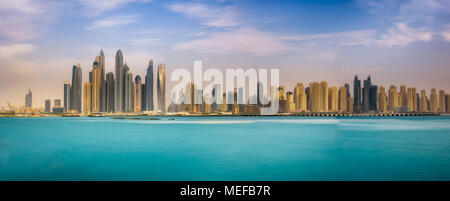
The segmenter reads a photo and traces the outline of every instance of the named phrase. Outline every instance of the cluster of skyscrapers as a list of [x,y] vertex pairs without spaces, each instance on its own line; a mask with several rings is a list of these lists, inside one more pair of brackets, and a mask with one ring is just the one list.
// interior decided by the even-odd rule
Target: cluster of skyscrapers
[[[147,69],[147,73],[143,81],[139,75],[134,76],[129,67],[124,61],[122,51],[118,50],[115,57],[115,73],[111,72],[105,73],[105,57],[102,49],[97,57],[95,57],[92,67],[92,69],[89,73],[89,81],[82,84],[81,69],[79,64],[73,66],[72,75],[72,81],[71,85],[67,80],[64,84],[64,109],[66,113],[84,113],[89,114],[94,113],[130,113],[146,111],[154,111],[154,100],[153,61],[150,59]],[[158,111],[164,113],[165,109],[165,64],[159,64],[157,74],[157,91]],[[83,105],[80,103],[83,97]]]
[[[213,97],[223,98],[221,104],[211,103],[209,96],[203,97],[203,91],[196,89],[192,82],[186,88],[186,92],[191,100],[189,104],[181,103],[171,103],[166,109],[165,98],[166,91],[165,64],[158,64],[156,79],[156,97],[154,97],[154,87],[153,60],[149,61],[144,80],[138,75],[134,76],[129,67],[124,61],[122,51],[118,50],[115,57],[115,73],[111,72],[105,73],[105,57],[102,50],[95,58],[89,76],[89,81],[82,84],[82,73],[80,65],[74,65],[72,69],[72,83],[64,82],[64,113],[83,113],[87,114],[104,113],[131,113],[153,111],[161,113],[172,112],[204,113],[229,112],[237,114],[247,113],[258,114],[261,107],[270,106],[270,102],[260,100],[260,94],[263,87],[260,81],[257,86],[257,95],[249,98],[246,102],[242,100],[243,88],[236,89],[232,92],[228,92],[228,97],[224,92],[222,97],[214,89],[211,93]],[[298,82],[293,91],[285,92],[284,86],[280,86],[270,93],[278,93],[279,105],[279,113],[303,113],[307,112],[316,113],[397,113],[422,112],[450,112],[450,95],[441,90],[437,93],[436,89],[432,89],[428,98],[425,90],[418,91],[413,87],[400,86],[400,92],[394,84],[390,86],[387,93],[385,87],[373,85],[370,75],[363,83],[356,75],[353,81],[353,96],[351,96],[349,83],[340,87],[328,85],[327,81],[313,82],[306,86]],[[31,90],[26,99],[26,105],[31,104]],[[249,104],[251,99],[257,99],[256,104]],[[195,101],[193,97],[200,98],[200,101]]]

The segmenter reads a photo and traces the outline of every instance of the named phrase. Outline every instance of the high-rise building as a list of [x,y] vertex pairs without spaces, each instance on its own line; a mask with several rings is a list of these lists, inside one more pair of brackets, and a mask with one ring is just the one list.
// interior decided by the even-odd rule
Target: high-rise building
[[290,112],[295,112],[295,109],[294,96],[292,92],[288,91],[286,94],[287,107],[287,111]]
[[348,99],[351,95],[350,96],[350,91],[349,84],[345,83],[347,84],[344,84],[345,90],[346,88],[346,95]]
[[405,85],[401,85],[400,87],[399,100],[399,106],[403,107],[407,107],[408,105],[408,101],[407,90]]
[[114,85],[115,91],[115,112],[118,113],[122,112],[123,98],[123,88],[124,84],[123,79],[124,75],[123,72],[124,68],[123,63],[123,58],[122,51],[118,50],[115,57],[115,87]]
[[446,112],[449,113],[450,111],[450,94],[447,94],[446,97]]
[[[146,104],[147,100],[146,89],[146,84],[142,84],[141,87],[141,93],[142,91],[141,100],[141,111],[146,111],[147,107]],[[146,81],[146,78],[145,79]]]
[[398,100],[399,96],[398,94],[397,87],[393,85],[391,85],[389,91],[389,95],[388,100],[389,98],[388,104],[388,111],[394,112],[398,106]]
[[372,85],[371,84],[371,78],[369,75],[368,77],[365,81],[364,79],[364,86],[362,90],[362,111],[364,112],[368,112],[370,109],[370,89]]
[[284,86],[279,86],[279,100],[282,101],[286,100],[285,95],[285,93]]
[[25,107],[27,108],[31,108],[32,106],[32,93],[30,89],[29,88],[27,95],[26,93],[25,102]]
[[338,107],[338,111],[342,113],[345,112],[347,112],[347,90],[345,86],[344,87],[340,87],[339,90],[339,94]]
[[355,76],[354,79],[354,90],[353,97],[354,95],[353,108],[355,113],[360,113],[361,109],[361,82],[358,78],[358,76]]
[[54,107],[61,107],[61,100],[59,99],[55,99],[54,102]]
[[337,112],[339,108],[339,91],[337,87],[335,86],[334,86],[330,88],[329,93],[330,91],[329,98],[329,104],[328,102],[329,108],[328,106],[329,111],[333,112]]
[[421,92],[419,104],[419,111],[422,112],[427,112],[428,110],[428,102],[426,94],[426,91],[425,90],[421,90]]
[[101,90],[101,70],[99,66],[98,67],[99,61],[99,57],[96,57],[96,61],[94,62],[92,71],[91,72],[91,94],[92,96],[91,101],[92,101],[91,105],[92,109],[92,112],[100,112],[100,105],[101,101],[100,97],[101,93],[100,88]]
[[154,109],[154,97],[153,88],[154,90],[153,83],[154,83],[153,78],[153,60],[150,60],[147,68],[146,83],[146,111],[153,111]]
[[82,71],[79,63],[78,65],[74,65],[72,69],[72,84],[70,96],[70,109],[80,113],[82,110],[81,106],[82,94]]
[[69,82],[67,80],[64,84],[64,112],[66,112],[66,113],[70,111],[70,101],[71,87]]
[[46,99],[45,101],[45,105],[44,112],[46,113],[50,113],[51,111],[51,100],[50,99]]
[[131,71],[128,70],[125,74],[124,81],[125,86],[124,89],[124,112],[128,112],[126,113],[132,112],[134,111],[133,104],[133,95],[134,87],[133,76],[131,72]]
[[262,97],[264,96],[264,87],[262,82],[260,81],[258,81],[257,86],[257,106],[260,107],[262,106],[262,102],[263,102],[262,100],[266,97]]
[[354,111],[354,107],[353,109],[354,103],[353,104],[354,98],[350,96],[350,97],[347,98],[347,112],[350,113]]
[[278,90],[279,96],[279,112],[281,113],[283,113],[287,112],[287,107],[284,86],[279,86]]
[[321,83],[320,81],[320,101],[319,112],[327,112],[328,110],[328,94],[329,90],[328,87],[328,83],[326,81],[322,81]]
[[105,81],[105,57],[103,51],[104,50],[101,50],[98,56],[98,65],[100,69],[100,81]]
[[387,95],[384,87],[381,86],[379,89],[378,96],[378,104],[379,112],[383,113],[387,112]]
[[135,95],[136,95],[134,100],[135,112],[139,112],[141,111],[142,103],[141,105],[142,97],[142,83],[141,78],[138,74],[135,78]]
[[165,89],[166,85],[165,74],[165,65],[163,64],[159,64],[158,66],[157,85],[157,95],[158,103],[157,101],[158,106],[158,110],[159,110],[163,113],[165,113],[165,108],[166,110],[165,103]]
[[439,102],[439,101],[436,89],[434,87],[432,90],[431,88],[430,101],[430,112],[438,112]]
[[84,113],[89,114],[90,114],[92,110],[91,103],[92,103],[91,96],[92,98],[91,89],[91,84],[90,82],[86,82],[84,85],[84,93],[83,97],[84,97],[83,105],[83,109]]
[[310,83],[309,90],[309,95],[310,99],[309,100],[311,109],[309,110],[312,112],[320,112],[320,108],[321,102],[320,100],[321,98],[320,94],[321,90],[320,84],[317,82],[312,82],[314,83]]
[[[123,74],[122,81],[123,79],[122,92],[122,109],[125,113],[126,112],[125,109],[125,95],[126,97],[125,90],[126,85],[125,80],[126,74],[129,70],[131,73],[129,66],[128,67],[127,63],[124,63],[123,67],[123,71],[122,76]],[[132,80],[132,83],[134,83],[134,80]]]
[[296,111],[301,112],[305,112],[306,110],[307,105],[306,100],[307,100],[306,97],[305,89],[302,83],[298,82],[294,90],[295,107]]
[[446,103],[445,96],[446,98],[445,92],[444,90],[440,90],[439,93],[439,112],[443,113],[446,112]]
[[377,111],[378,109],[378,86],[374,85],[371,85],[369,91],[369,110],[372,111]]
[[105,112],[113,113],[115,109],[115,85],[114,74],[111,72],[110,72],[106,74],[106,109],[107,111]]
[[222,112],[227,112],[228,111],[227,108],[228,110],[227,104],[226,93],[223,93],[222,98],[222,110],[221,108]]
[[417,93],[416,88],[408,88],[407,91],[407,106],[408,106],[410,111],[413,112],[417,111],[417,99],[416,95]]
[[101,81],[100,90],[100,111],[103,112],[107,112],[108,108],[107,102],[108,94],[108,89],[107,82],[105,81]]

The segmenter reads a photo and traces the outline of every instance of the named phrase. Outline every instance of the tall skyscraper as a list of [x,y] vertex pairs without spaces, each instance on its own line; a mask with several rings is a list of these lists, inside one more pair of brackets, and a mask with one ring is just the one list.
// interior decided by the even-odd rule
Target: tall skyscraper
[[327,112],[328,110],[328,95],[329,90],[328,87],[328,83],[326,81],[322,81],[321,83],[320,81],[320,93],[319,98],[320,96],[320,102],[319,111],[322,112]]
[[383,113],[387,112],[387,95],[384,87],[381,86],[379,89],[378,96],[379,110],[382,114]]
[[101,70],[98,64],[99,64],[99,60],[98,62],[99,57],[96,57],[96,61],[94,62],[92,71],[91,72],[91,92],[92,96],[91,100],[92,102],[91,106],[92,108],[92,112],[100,112],[100,110],[101,96],[100,98],[101,93],[100,88],[101,90]]
[[351,97],[350,92],[349,84],[346,83],[344,86],[346,90],[346,94],[347,98],[350,98]]
[[142,83],[141,78],[138,74],[135,78],[135,93],[136,95],[134,100],[135,110],[133,111],[138,112],[142,111],[141,110],[142,104],[141,105],[142,95]]
[[78,65],[74,65],[72,69],[72,84],[70,96],[70,109],[73,110],[74,110],[79,113],[83,110],[81,110],[82,102],[81,103],[82,95],[82,71],[79,63]]
[[417,101],[416,92],[417,94],[416,88],[407,88],[407,105],[410,111],[413,112],[417,111]]
[[305,112],[307,107],[306,98],[305,88],[301,82],[299,82],[294,89],[294,91],[295,107],[296,111],[301,112]]
[[51,111],[51,100],[50,99],[46,99],[45,101],[45,105],[44,112],[46,113],[50,113]]
[[438,96],[435,88],[433,88],[432,90],[431,88],[430,101],[430,112],[438,112],[438,108],[439,104]]
[[317,82],[312,82],[314,83],[310,83],[309,89],[309,93],[311,105],[310,107],[311,107],[310,111],[313,112],[320,112],[321,98],[321,88],[319,83]]
[[389,101],[388,110],[392,112],[395,112],[395,110],[398,106],[398,100],[399,96],[398,94],[397,87],[393,85],[391,85],[389,91]]
[[448,95],[445,95],[446,109],[447,113],[449,113],[450,111],[450,94],[446,94]]
[[334,86],[330,88],[329,93],[330,91],[329,98],[329,104],[328,102],[329,108],[328,106],[329,111],[336,112],[338,111],[339,99],[339,91],[337,87],[335,86]]
[[64,83],[64,112],[66,112],[66,113],[70,111],[70,99],[71,87],[69,82],[67,81],[65,82]]
[[347,112],[347,89],[344,85],[344,87],[340,87],[339,89],[339,93],[338,108],[339,112]]
[[296,110],[295,108],[294,97],[293,93],[290,91],[289,90],[286,94],[287,107],[287,111],[290,112],[295,112]]
[[371,85],[369,91],[369,110],[372,111],[377,111],[378,109],[378,87],[375,85]]
[[425,90],[421,90],[420,100],[419,104],[419,108],[420,112],[427,112],[428,110],[428,102],[426,94],[426,91]]
[[354,79],[354,91],[353,96],[354,94],[353,108],[355,113],[360,113],[361,109],[361,82],[358,78],[358,76],[355,76]]
[[105,57],[103,51],[104,50],[101,50],[98,56],[98,65],[100,69],[100,81],[105,81]]
[[407,90],[405,85],[401,85],[400,87],[399,100],[399,106],[405,107],[408,106],[408,101]]
[[27,108],[31,108],[32,106],[32,93],[30,89],[29,88],[27,95],[26,93],[25,102],[25,107]]
[[128,112],[133,112],[134,110],[132,102],[133,102],[133,76],[131,72],[131,71],[128,70],[125,74],[124,81],[125,86],[124,89],[124,112],[130,113]]
[[371,84],[371,78],[369,75],[368,77],[365,81],[364,79],[364,88],[362,90],[362,111],[364,112],[368,112],[370,109],[370,89],[372,85]]
[[115,112],[118,113],[122,112],[123,98],[123,75],[124,77],[123,70],[124,69],[123,62],[123,58],[122,51],[120,50],[118,50],[115,57],[115,104]]
[[146,83],[145,82],[146,94],[146,111],[153,111],[154,109],[154,105],[153,88],[153,60],[150,60],[147,68]]
[[445,97],[446,95],[444,90],[440,90],[439,93],[439,112],[443,112],[442,113],[446,112],[446,104]]
[[163,113],[165,113],[165,89],[166,85],[165,74],[165,65],[163,64],[159,64],[158,66],[157,85],[157,95],[158,103],[157,101],[158,107],[158,109]]
[[108,90],[107,82],[105,81],[101,81],[100,90],[100,112],[107,112],[108,104],[107,106]]
[[84,93],[83,97],[84,97],[83,105],[83,109],[84,113],[89,114],[90,114],[92,110],[91,103],[92,103],[91,96],[92,98],[91,89],[91,84],[90,82],[86,82],[84,85]]
[[278,90],[279,96],[279,112],[281,113],[283,113],[287,112],[287,107],[284,86],[279,86]]
[[146,84],[142,84],[141,87],[142,96],[141,97],[141,111],[146,111],[147,106],[146,105],[147,100],[146,89]]
[[114,74],[111,72],[110,72],[106,74],[106,81],[107,93],[106,98],[107,96],[106,104],[107,112],[112,113],[115,111],[115,85]]

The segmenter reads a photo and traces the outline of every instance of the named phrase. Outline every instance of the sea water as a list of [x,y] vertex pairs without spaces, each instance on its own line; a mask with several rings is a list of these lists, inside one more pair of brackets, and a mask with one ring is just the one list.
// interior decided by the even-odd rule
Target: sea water
[[0,118],[0,180],[149,180],[153,181],[190,180],[267,180],[271,181],[346,180],[450,180],[450,116],[416,117],[239,117],[234,117],[172,117],[160,117],[160,120],[135,120],[83,117]]

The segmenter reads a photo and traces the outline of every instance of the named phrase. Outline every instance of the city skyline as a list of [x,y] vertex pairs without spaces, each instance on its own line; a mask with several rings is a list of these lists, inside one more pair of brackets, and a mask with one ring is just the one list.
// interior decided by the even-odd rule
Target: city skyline
[[[376,2],[368,0],[323,2],[319,1],[267,1],[263,2],[249,1],[120,1],[116,2],[106,1],[92,2],[83,0],[62,2],[47,0],[35,1],[27,0],[14,3],[5,2],[1,9],[3,19],[18,22],[13,24],[3,20],[0,24],[0,61],[2,65],[0,69],[0,107],[7,107],[6,100],[15,105],[24,105],[24,95],[30,87],[33,92],[33,105],[43,107],[46,99],[63,99],[64,93],[59,83],[72,80],[67,70],[79,62],[83,79],[79,89],[87,81],[94,57],[102,48],[104,57],[101,61],[100,75],[104,77],[107,72],[115,72],[115,55],[118,48],[124,52],[124,60],[132,70],[133,75],[145,76],[149,61],[153,59],[156,69],[160,63],[165,63],[167,77],[176,68],[192,69],[192,61],[203,60],[205,68],[280,68],[281,85],[292,93],[297,82],[310,83],[315,81],[326,80],[330,86],[342,86],[347,83],[354,87],[350,82],[355,74],[365,78],[369,75],[377,78],[375,83],[388,89],[391,83],[399,87],[403,84],[416,87],[419,94],[421,89],[426,89],[428,96],[432,87],[449,91],[450,59],[446,56],[450,50],[450,9],[450,0],[417,1],[413,0]],[[167,78],[166,86],[169,90],[174,84]],[[75,105],[82,108],[81,101],[76,100]]]
[[[450,95],[442,89],[432,88],[429,93],[424,89],[418,89],[413,86],[400,85],[379,86],[372,79],[370,75],[363,81],[355,74],[353,81],[353,93],[350,92],[350,84],[346,83],[342,86],[329,85],[327,81],[305,83],[297,82],[292,91],[281,85],[267,83],[267,78],[257,77],[253,68],[254,74],[242,71],[243,77],[230,74],[238,86],[224,87],[223,83],[216,83],[210,87],[203,88],[203,84],[199,87],[197,81],[189,81],[181,91],[175,89],[170,91],[171,101],[166,102],[166,75],[165,64],[158,64],[156,86],[153,80],[153,59],[149,61],[144,83],[139,74],[133,74],[133,70],[125,63],[122,51],[117,49],[116,58],[116,74],[109,72],[105,75],[102,61],[106,60],[101,49],[93,62],[88,81],[83,83],[83,90],[79,87],[82,82],[82,70],[79,64],[72,66],[72,82],[65,81],[63,86],[64,92],[64,105],[61,107],[61,99],[54,99],[53,108],[51,104],[51,99],[45,99],[45,105],[44,110],[34,110],[32,103],[32,93],[30,88],[25,96],[25,109],[25,113],[64,114],[77,114],[93,115],[149,112],[166,113],[198,113],[263,114],[261,108],[271,107],[276,99],[276,113],[333,113],[356,114],[417,113],[429,112],[436,113],[449,113]],[[257,87],[252,91],[251,86],[245,86],[245,76],[248,76],[249,84]],[[22,109],[8,106],[10,111],[23,113]],[[196,61],[194,65],[201,65],[201,61]],[[155,98],[153,92],[155,87],[157,92]],[[280,78],[274,78],[272,74],[270,79],[278,80]],[[215,76],[214,80],[224,80]],[[174,95],[181,92],[181,96]],[[244,85],[239,85],[244,80]],[[154,103],[156,98],[156,109]],[[182,81],[178,84],[186,83]]]

